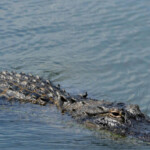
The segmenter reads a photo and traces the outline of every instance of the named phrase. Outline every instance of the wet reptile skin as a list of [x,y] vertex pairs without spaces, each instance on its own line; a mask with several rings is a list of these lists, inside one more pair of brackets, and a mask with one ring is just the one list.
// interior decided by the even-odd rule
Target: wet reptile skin
[[8,100],[9,101],[13,101],[28,102],[36,104],[45,105],[49,103],[54,104],[60,109],[62,113],[65,113],[69,115],[73,118],[78,122],[88,127],[96,129],[104,129],[124,136],[128,136],[135,137],[141,140],[150,142],[150,118],[141,112],[138,105],[126,105],[125,103],[107,102],[109,101],[90,99],[92,98],[87,98],[87,93],[80,95],[73,96],[68,93],[64,90],[61,89],[59,85],[55,86],[48,80],[43,79],[38,76],[34,76],[31,74],[19,73],[3,71],[4,72],[0,72],[0,97]]

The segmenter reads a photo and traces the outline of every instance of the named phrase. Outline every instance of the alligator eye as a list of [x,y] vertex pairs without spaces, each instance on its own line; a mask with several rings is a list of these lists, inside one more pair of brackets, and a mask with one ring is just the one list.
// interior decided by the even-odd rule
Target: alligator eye
[[120,118],[121,117],[120,112],[116,111],[111,111],[110,114],[111,118],[112,117]]
[[116,116],[120,116],[121,115],[117,112],[112,112],[112,115],[118,117]]
[[125,119],[123,113],[124,115],[124,112],[117,110],[113,110],[109,112],[110,117],[114,118],[121,122],[125,122]]

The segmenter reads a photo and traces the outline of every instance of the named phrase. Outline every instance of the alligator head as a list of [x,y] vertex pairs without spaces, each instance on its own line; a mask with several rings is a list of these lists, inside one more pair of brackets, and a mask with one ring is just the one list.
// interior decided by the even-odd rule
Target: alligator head
[[[105,103],[102,105],[97,107],[101,110],[97,114],[92,114],[88,113],[89,119],[90,117],[89,122],[90,122],[96,125],[98,128],[103,129],[107,129],[114,132],[115,133],[123,135],[128,135],[134,137],[136,137],[145,141],[150,141],[150,121],[149,117],[143,114],[139,108],[139,106],[137,105],[126,105],[123,103],[113,103],[105,104]],[[91,117],[92,115],[94,116],[92,117]]]
[[150,141],[150,121],[149,117],[143,114],[140,109],[138,105],[127,105],[123,103],[115,103],[103,101],[99,101],[88,100],[84,101],[81,101],[75,102],[72,104],[68,104],[64,105],[68,112],[77,120],[78,120],[83,123],[83,121],[85,125],[89,127],[101,129],[105,129],[118,134],[123,135],[128,135],[132,137],[136,137],[144,141]]

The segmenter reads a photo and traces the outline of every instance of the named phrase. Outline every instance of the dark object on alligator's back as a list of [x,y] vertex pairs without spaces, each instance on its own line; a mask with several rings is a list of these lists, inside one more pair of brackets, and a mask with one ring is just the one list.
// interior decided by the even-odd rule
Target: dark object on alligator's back
[[65,112],[74,118],[78,122],[87,126],[87,127],[99,129],[104,129],[122,135],[128,135],[132,137],[135,137],[144,141],[150,141],[150,118],[141,112],[138,105],[127,105],[123,103],[115,103],[102,100],[103,101],[87,98],[87,93],[80,95],[73,96],[68,93],[60,88],[61,85],[55,86],[48,80],[43,79],[38,76],[34,76],[31,74],[19,73],[3,71],[4,72],[0,72],[0,97],[3,97],[10,101],[15,100],[22,102],[30,102],[36,104],[45,105],[49,103],[54,104],[64,113]]

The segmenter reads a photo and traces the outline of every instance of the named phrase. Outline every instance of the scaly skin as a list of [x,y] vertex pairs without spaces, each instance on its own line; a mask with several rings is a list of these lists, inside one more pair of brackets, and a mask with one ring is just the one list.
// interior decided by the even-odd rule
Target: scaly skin
[[135,137],[144,141],[150,141],[150,118],[141,112],[138,105],[127,105],[123,103],[115,103],[102,100],[103,101],[87,98],[87,92],[83,95],[72,96],[64,90],[60,89],[60,86],[55,86],[48,80],[43,79],[38,76],[34,76],[30,74],[20,73],[20,74],[12,72],[2,71],[4,72],[0,72],[0,97],[6,98],[7,100],[12,101],[17,100],[21,102],[30,102],[36,104],[45,105],[49,103],[54,104],[60,109],[62,113],[66,113],[73,117],[76,121],[87,126],[87,127],[99,129],[105,129],[118,134],[128,136]]

